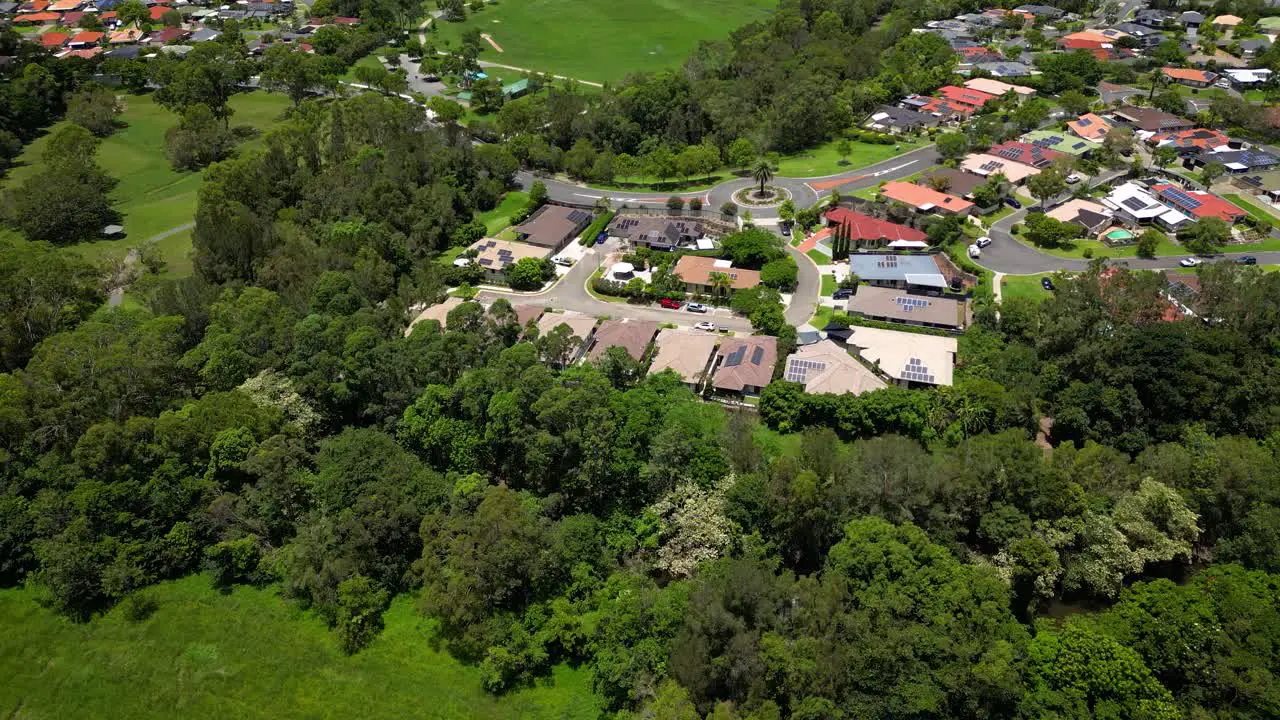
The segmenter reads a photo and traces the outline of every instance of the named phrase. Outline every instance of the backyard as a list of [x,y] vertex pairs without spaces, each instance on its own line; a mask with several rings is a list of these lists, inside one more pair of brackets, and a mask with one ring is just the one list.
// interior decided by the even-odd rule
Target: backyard
[[35,591],[20,588],[0,590],[0,623],[7,629],[0,636],[0,706],[15,717],[127,719],[164,718],[429,718],[435,720],[466,718],[573,720],[598,717],[600,709],[587,671],[558,666],[550,679],[499,697],[482,691],[480,668],[461,664],[437,646],[433,623],[417,613],[413,597],[399,596],[385,615],[386,629],[365,651],[347,657],[320,618],[281,598],[275,588],[238,587],[225,593],[212,589],[208,577],[196,575],[147,589],[159,606],[150,618],[132,623],[119,607],[84,624],[73,623],[38,605]]
[[[81,243],[68,247],[94,260],[124,255],[128,250],[155,236],[193,222],[198,191],[202,178],[201,172],[173,171],[165,155],[164,134],[177,120],[174,114],[155,103],[150,95],[126,96],[127,107],[120,119],[128,125],[102,140],[97,159],[108,173],[120,181],[113,193],[116,209],[121,211],[128,238]],[[290,103],[285,95],[254,92],[234,95],[229,103],[235,112],[231,120],[233,126],[245,125],[266,130],[274,125]],[[190,230],[182,230],[157,241],[171,275],[190,273]],[[27,146],[5,183],[11,187],[39,169],[39,156],[46,142],[47,134]],[[241,146],[242,151],[262,141],[255,139]]]
[[457,46],[464,31],[474,27],[489,35],[503,49],[501,53],[485,42],[479,60],[558,74],[593,82],[619,81],[632,73],[678,67],[701,40],[724,40],[732,29],[751,21],[764,18],[776,5],[776,0],[695,0],[679,3],[662,0],[618,0],[605,7],[589,0],[528,0],[487,6],[477,14],[468,10],[466,20],[459,23],[436,21],[438,37]]

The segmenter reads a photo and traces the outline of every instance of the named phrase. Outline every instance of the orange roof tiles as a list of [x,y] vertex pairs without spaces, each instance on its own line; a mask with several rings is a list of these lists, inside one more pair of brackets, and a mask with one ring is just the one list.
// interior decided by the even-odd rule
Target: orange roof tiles
[[1218,77],[1217,74],[1207,71],[1194,69],[1165,67],[1161,70],[1165,76],[1173,80],[1206,83],[1211,83]]
[[1075,134],[1084,139],[1096,141],[1102,140],[1112,128],[1111,122],[1100,116],[1093,113],[1087,113],[1080,116],[1077,120],[1068,122],[1068,128]]
[[56,12],[39,12],[19,15],[13,21],[15,24],[20,23],[24,24],[47,23],[53,23],[61,20],[61,14]]
[[973,204],[961,198],[938,192],[926,187],[898,181],[893,181],[886,184],[880,191],[882,196],[888,199],[905,203],[919,209],[938,209],[953,212],[963,212],[971,208]]
[[47,7],[51,11],[68,11],[77,9],[83,4],[83,0],[58,0]]
[[82,31],[70,39],[69,44],[85,45],[94,44],[100,41],[105,35],[105,33],[96,31]]
[[40,35],[39,40],[40,44],[47,48],[60,47],[69,39],[71,34],[59,32],[47,32]]

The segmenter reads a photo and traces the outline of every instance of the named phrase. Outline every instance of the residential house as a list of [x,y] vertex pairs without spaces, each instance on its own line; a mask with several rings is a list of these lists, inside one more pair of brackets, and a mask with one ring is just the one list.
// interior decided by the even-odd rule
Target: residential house
[[201,28],[193,32],[188,40],[193,43],[208,42],[215,40],[222,35],[220,31],[210,28]]
[[1126,22],[1113,26],[1115,30],[1121,31],[1138,41],[1142,49],[1149,50],[1157,46],[1165,40],[1166,36],[1156,29],[1133,22]]
[[1101,143],[1113,127],[1111,121],[1091,112],[1079,116],[1076,120],[1067,122],[1069,131],[1083,139]]
[[463,304],[464,300],[456,297],[448,297],[443,302],[428,307],[421,311],[413,320],[403,333],[407,338],[418,323],[425,321],[436,321],[443,330],[447,327],[447,316],[454,309]]
[[1027,13],[1039,18],[1043,18],[1049,21],[1057,20],[1062,17],[1066,12],[1062,9],[1044,5],[1029,4],[1016,7],[1014,10],[1021,13]]
[[686,385],[696,392],[706,378],[709,367],[714,358],[719,339],[717,335],[701,331],[686,329],[662,329],[658,333],[655,343],[655,352],[648,373],[655,374],[668,370],[672,371],[679,375]]
[[923,175],[917,183],[926,187],[934,187],[933,181],[936,177],[943,184],[942,191],[971,200],[971,196],[974,190],[987,182],[986,178],[975,174],[956,169],[944,167],[938,168]]
[[573,312],[555,313],[547,312],[537,321],[537,325],[539,337],[544,337],[561,326],[567,327],[572,336],[577,339],[578,345],[566,360],[566,364],[572,364],[578,361],[583,355],[593,339],[597,319],[592,316]]
[[59,22],[60,25],[64,27],[79,27],[79,25],[85,16],[85,12],[81,11],[63,13],[62,17]]
[[1140,25],[1157,30],[1164,28],[1167,22],[1173,20],[1173,15],[1163,10],[1151,8],[1144,8],[1138,10],[1134,17],[1133,22]]
[[558,252],[587,227],[593,218],[593,214],[587,210],[572,208],[560,205],[545,204],[523,223],[514,229],[518,239],[526,243],[550,249],[554,252]]
[[1116,218],[1132,225],[1149,224],[1154,223],[1169,231],[1176,231],[1191,223],[1191,218],[1179,211],[1168,206],[1150,192],[1147,188],[1136,182],[1127,182],[1113,188],[1101,202],[1115,213]]
[[680,248],[714,249],[714,242],[707,237],[707,229],[699,222],[689,219],[651,216],[641,216],[618,214],[608,228],[609,235],[627,240],[635,247],[647,247],[655,250],[670,251]]
[[108,37],[108,44],[113,45],[130,44],[139,42],[143,35],[141,30],[135,27],[131,27],[126,29],[111,32]]
[[988,49],[986,46],[979,45],[957,48],[958,53],[961,57],[961,65],[972,65],[976,63],[1001,62],[1006,59],[1001,55]]
[[1096,235],[1111,225],[1114,217],[1114,212],[1104,205],[1094,201],[1078,198],[1073,198],[1047,212],[1047,216],[1062,222],[1074,224],[1082,228],[1090,235]]
[[1102,102],[1107,105],[1115,105],[1123,103],[1129,98],[1135,96],[1140,96],[1146,94],[1143,90],[1136,88],[1103,81],[1098,84],[1097,88]]
[[887,384],[860,361],[850,355],[849,351],[829,338],[817,343],[801,347],[788,357],[783,375],[783,380],[803,384],[805,392],[813,394],[856,395],[885,388]]
[[879,368],[880,372],[895,380],[902,386],[949,386],[953,384],[955,358],[958,350],[957,338],[856,326],[849,340],[850,346],[855,347],[859,355]]
[[658,322],[629,319],[625,320],[607,320],[601,323],[594,335],[587,353],[587,361],[596,362],[612,347],[622,347],[635,361],[641,361],[659,327]]
[[1156,133],[1147,139],[1147,143],[1156,147],[1172,147],[1182,151],[1204,151],[1213,152],[1220,149],[1227,149],[1231,141],[1228,136],[1217,130],[1205,128],[1195,128],[1188,130],[1173,131]]
[[951,330],[960,330],[968,325],[968,313],[967,302],[963,299],[906,293],[898,289],[864,285],[859,287],[854,295],[847,300],[846,311],[850,314],[877,321]]
[[1237,150],[1220,150],[1216,152],[1202,152],[1190,158],[1192,164],[1201,167],[1212,162],[1221,163],[1229,173],[1239,173],[1270,170],[1280,164],[1280,157],[1257,148],[1244,148]]
[[82,31],[69,39],[66,44],[68,48],[77,49],[86,48],[96,46],[105,37],[105,33],[94,31]]
[[980,62],[973,65],[975,69],[983,71],[997,78],[1009,78],[1028,77],[1034,74],[1031,68],[1023,62],[1003,61]]
[[1122,106],[1111,113],[1112,119],[1132,127],[1136,130],[1155,133],[1156,132],[1183,130],[1195,127],[1195,122],[1181,117],[1152,108],[1129,106]]
[[952,85],[941,86],[934,95],[954,105],[960,105],[976,111],[998,96],[992,94]]
[[1202,88],[1210,87],[1218,78],[1217,73],[1196,69],[1184,68],[1164,67],[1161,71],[1164,77],[1174,82],[1191,87]]
[[857,275],[862,282],[871,286],[901,289],[917,289],[923,291],[941,291],[949,286],[937,255],[907,255],[864,253],[854,253],[849,258],[849,272]]
[[1264,38],[1253,38],[1239,41],[1238,40],[1239,55],[1243,60],[1250,61],[1256,60],[1259,56],[1266,52],[1271,46],[1271,41]]
[[924,241],[927,237],[925,233],[913,228],[872,217],[843,207],[836,207],[826,212],[824,217],[829,227],[842,229],[849,237],[853,246],[858,248],[879,246],[889,242],[904,240],[911,241]]
[[1202,191],[1187,190],[1170,183],[1152,185],[1151,190],[1166,205],[1198,220],[1212,217],[1216,217],[1230,224],[1240,221],[1248,212],[1228,201],[1210,193]]
[[478,253],[472,262],[483,269],[487,280],[495,282],[506,282],[505,272],[508,267],[525,258],[545,259],[552,253],[547,248],[528,244],[488,238],[482,238],[467,249]]
[[15,14],[20,4],[16,2],[0,2],[0,15],[8,15]]
[[1025,142],[1062,153],[1079,157],[1087,157],[1095,150],[1100,147],[1100,143],[1086,140],[1073,135],[1052,130],[1036,130],[1023,135],[1021,139]]
[[1063,156],[1056,151],[1034,144],[1016,141],[1008,141],[990,148],[989,153],[999,158],[1028,165],[1037,169],[1044,169]]
[[902,103],[903,107],[936,117],[944,121],[959,122],[966,120],[976,110],[972,107],[964,104],[954,103],[942,98],[915,96],[903,99]]
[[1217,29],[1233,31],[1235,27],[1244,21],[1241,17],[1227,14],[1218,16],[1213,19],[1211,24]]
[[740,396],[756,396],[771,382],[777,359],[777,339],[770,336],[743,336],[724,339],[721,343],[714,362],[711,387],[715,392]]
[[47,49],[58,49],[64,46],[71,36],[69,33],[51,31],[43,33],[39,36],[39,42],[41,46]]
[[939,121],[935,116],[908,109],[886,105],[878,108],[869,115],[863,126],[869,129],[890,134],[900,134],[914,132],[938,125]]
[[1241,91],[1251,89],[1262,86],[1271,79],[1272,71],[1266,68],[1248,69],[1229,68],[1223,70],[1223,74],[1229,81],[1234,89]]
[[146,42],[153,45],[165,45],[182,41],[186,39],[190,36],[192,31],[182,28],[166,27],[147,36]]
[[892,202],[901,202],[920,212],[961,215],[967,215],[974,208],[973,203],[958,197],[935,191],[929,188],[900,181],[892,181],[885,184],[880,190],[880,197]]
[[65,12],[74,11],[80,9],[84,4],[83,0],[57,0],[47,6],[47,10],[53,12]]
[[1083,30],[1065,35],[1057,39],[1056,43],[1060,49],[1067,50],[1109,48],[1115,47],[1114,43],[1123,33],[1113,37],[1096,30]]
[[1185,11],[1177,17],[1177,23],[1181,24],[1186,30],[1186,36],[1188,40],[1194,41],[1198,34],[1198,29],[1205,21],[1204,15],[1195,11]]
[[104,52],[104,48],[96,45],[91,47],[85,47],[74,49],[68,49],[56,56],[60,58],[71,57],[77,57],[85,59],[90,59]]
[[[685,255],[678,260],[672,273],[685,283],[687,293],[709,295],[724,291],[730,293],[737,290],[754,288],[760,284],[760,273],[754,270],[734,268],[729,260],[689,255]],[[727,282],[727,287],[717,287],[715,275],[723,275]]]
[[531,321],[536,321],[546,310],[545,306],[536,304],[527,303],[517,305],[512,308],[516,315],[516,321],[518,326],[523,329],[527,327]]
[[1022,99],[1036,96],[1036,90],[1028,87],[1006,83],[995,79],[987,78],[975,78],[964,81],[965,88],[1003,98],[1009,92],[1015,93],[1018,98]]
[[51,12],[35,12],[37,13],[21,14],[12,19],[12,23],[16,25],[39,25],[57,23],[61,17],[61,13]]
[[961,163],[961,167],[966,171],[980,177],[985,178],[998,174],[1002,174],[1009,183],[1016,185],[1020,185],[1029,177],[1039,174],[1040,170],[1032,166],[1012,161],[986,153],[976,153],[966,156]]

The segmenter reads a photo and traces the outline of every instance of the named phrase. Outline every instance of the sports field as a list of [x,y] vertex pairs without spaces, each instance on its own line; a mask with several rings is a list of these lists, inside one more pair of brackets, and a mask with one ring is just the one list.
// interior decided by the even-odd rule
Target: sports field
[[778,4],[774,0],[503,0],[474,14],[468,9],[466,20],[460,23],[439,22],[437,37],[457,45],[463,31],[476,26],[504,50],[500,54],[486,41],[479,60],[537,70],[594,82],[619,81],[630,73],[680,66],[700,40],[724,40],[734,28],[764,17]]
[[23,589],[0,589],[0,708],[1,716],[34,720],[69,718],[144,720],[151,718],[217,719],[290,718],[338,719],[363,718],[583,720],[598,717],[600,709],[587,671],[558,667],[548,681],[495,698],[481,690],[479,668],[463,665],[433,646],[432,624],[415,611],[413,598],[401,595],[386,614],[386,629],[369,648],[350,658],[339,650],[334,636],[318,618],[277,597],[272,589],[237,588],[225,594],[212,589],[206,576],[193,576],[151,588],[160,605],[154,615],[138,623],[127,620],[120,608],[84,624],[74,624],[37,605],[34,592]]

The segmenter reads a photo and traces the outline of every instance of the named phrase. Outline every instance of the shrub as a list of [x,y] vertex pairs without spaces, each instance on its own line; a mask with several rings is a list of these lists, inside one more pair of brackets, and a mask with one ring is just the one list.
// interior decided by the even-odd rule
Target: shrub
[[703,204],[701,197],[693,197],[688,202],[688,208],[694,211],[698,211],[702,210]]
[[722,214],[731,217],[737,215],[737,204],[727,201],[721,205],[720,210]]
[[669,210],[676,211],[680,211],[684,209],[685,200],[678,196],[670,196],[666,202],[666,205]]

